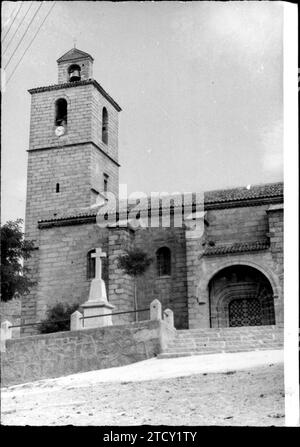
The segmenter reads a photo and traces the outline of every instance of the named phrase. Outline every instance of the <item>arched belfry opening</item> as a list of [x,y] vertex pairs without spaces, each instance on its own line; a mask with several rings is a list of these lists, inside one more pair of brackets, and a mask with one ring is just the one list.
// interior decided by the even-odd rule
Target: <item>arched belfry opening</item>
[[72,64],[68,69],[69,79],[70,82],[74,82],[82,80],[81,79],[81,70],[80,66],[76,64]]
[[60,98],[56,100],[55,105],[55,125],[58,126],[65,126],[67,125],[68,113],[68,104],[66,99],[64,98]]
[[258,270],[252,267],[245,265],[234,265],[225,268],[220,271],[210,280],[209,285],[210,319],[210,323],[211,327],[229,327],[250,326],[273,325],[275,324],[274,300],[272,287],[266,276]]

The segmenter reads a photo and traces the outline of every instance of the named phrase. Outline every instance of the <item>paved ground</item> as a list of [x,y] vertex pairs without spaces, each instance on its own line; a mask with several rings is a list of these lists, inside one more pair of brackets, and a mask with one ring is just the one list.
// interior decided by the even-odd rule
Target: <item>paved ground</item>
[[2,408],[1,423],[7,425],[140,425],[144,424],[157,425],[257,425],[264,426],[284,424],[283,352],[278,350],[188,357],[172,359],[152,359],[123,367],[94,371],[2,389]]

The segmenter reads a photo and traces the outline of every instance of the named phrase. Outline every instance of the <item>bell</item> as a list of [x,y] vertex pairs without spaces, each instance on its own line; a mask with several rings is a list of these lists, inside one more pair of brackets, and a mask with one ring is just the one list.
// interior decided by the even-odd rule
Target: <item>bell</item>
[[81,80],[80,79],[80,74],[79,70],[76,70],[76,69],[70,73],[70,81],[72,82]]

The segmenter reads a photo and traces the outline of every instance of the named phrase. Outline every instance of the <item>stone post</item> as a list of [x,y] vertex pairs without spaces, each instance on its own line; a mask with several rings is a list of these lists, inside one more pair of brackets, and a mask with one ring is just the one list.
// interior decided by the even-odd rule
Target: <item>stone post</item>
[[71,331],[83,329],[83,324],[82,315],[78,310],[74,312],[73,312],[71,316],[70,327],[70,329]]
[[165,311],[163,313],[163,319],[170,327],[174,328],[174,314],[172,310],[170,309],[165,309]]
[[152,301],[150,305],[150,320],[161,320],[162,318],[162,309],[160,301],[157,299],[156,299]]
[[5,321],[1,323],[1,352],[5,352],[6,350],[6,340],[11,339],[12,337],[12,325],[9,321],[5,320]]

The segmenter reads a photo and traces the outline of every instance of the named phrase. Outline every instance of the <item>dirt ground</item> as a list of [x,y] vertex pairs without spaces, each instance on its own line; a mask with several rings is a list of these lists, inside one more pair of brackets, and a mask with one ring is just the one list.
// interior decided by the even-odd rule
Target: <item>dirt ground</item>
[[24,384],[24,392],[19,388],[17,393],[13,388],[6,390],[2,399],[1,425],[99,425],[171,425],[178,426],[182,425],[279,426],[284,425],[284,397],[283,364],[271,365],[240,371],[229,371],[225,373],[207,373],[177,378],[137,382],[105,383],[78,387],[64,386],[60,389],[35,389],[31,393]]

